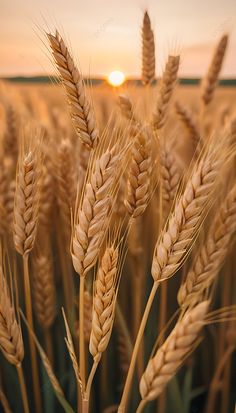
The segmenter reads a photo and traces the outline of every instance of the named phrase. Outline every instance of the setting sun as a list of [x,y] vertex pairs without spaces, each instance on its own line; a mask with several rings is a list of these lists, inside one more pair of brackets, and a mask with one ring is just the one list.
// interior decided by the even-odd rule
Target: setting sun
[[117,87],[123,84],[125,80],[125,76],[123,72],[119,71],[114,71],[109,74],[108,79],[109,84],[115,87]]

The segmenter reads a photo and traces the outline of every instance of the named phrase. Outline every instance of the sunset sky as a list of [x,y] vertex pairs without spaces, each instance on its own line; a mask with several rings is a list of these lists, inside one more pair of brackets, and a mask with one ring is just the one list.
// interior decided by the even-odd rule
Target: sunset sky
[[226,77],[236,77],[236,0],[101,0],[0,0],[0,76],[11,75],[30,75],[55,73],[46,48],[43,43],[44,37],[43,30],[48,28],[53,31],[56,26],[65,36],[84,74],[97,75],[106,75],[112,71],[118,69],[130,76],[138,76],[140,72],[141,49],[140,44],[140,29],[143,11],[147,8],[150,15],[155,33],[156,47],[157,71],[161,73],[168,53],[181,53],[181,63],[180,76],[199,76],[205,72],[214,46],[224,32],[230,33],[230,42],[222,74]]

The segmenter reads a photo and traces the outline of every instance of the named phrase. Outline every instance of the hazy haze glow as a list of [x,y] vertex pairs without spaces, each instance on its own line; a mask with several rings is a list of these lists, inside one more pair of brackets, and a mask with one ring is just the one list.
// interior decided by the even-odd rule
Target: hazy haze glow
[[0,75],[43,75],[55,73],[44,42],[43,30],[59,28],[69,44],[77,61],[85,75],[107,75],[114,70],[120,70],[127,76],[139,76],[140,72],[141,49],[140,44],[140,28],[142,20],[143,10],[148,9],[155,30],[157,69],[160,74],[166,58],[169,53],[181,53],[181,59],[180,76],[198,76],[205,73],[213,48],[222,34],[226,32],[230,33],[230,42],[222,74],[226,77],[236,77],[236,0],[138,0],[82,0],[0,0],[0,52],[1,58]]

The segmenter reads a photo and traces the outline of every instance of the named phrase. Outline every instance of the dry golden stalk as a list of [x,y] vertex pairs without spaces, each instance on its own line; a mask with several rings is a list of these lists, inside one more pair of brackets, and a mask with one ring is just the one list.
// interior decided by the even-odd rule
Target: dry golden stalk
[[89,342],[91,333],[92,321],[92,298],[89,292],[85,290],[84,295],[84,337],[86,342]]
[[118,249],[113,247],[107,247],[101,261],[97,274],[95,284],[95,290],[93,303],[92,322],[92,327],[90,339],[89,350],[93,357],[95,362],[99,362],[102,354],[106,349],[109,341],[113,326],[116,298],[116,293],[118,254]]
[[73,148],[71,143],[69,139],[63,139],[59,147],[58,152],[57,184],[58,188],[58,198],[60,213],[66,230],[70,233],[71,223],[71,213],[74,208],[76,196],[76,188],[77,184],[76,181],[75,160],[73,152]]
[[4,235],[6,231],[6,226],[8,218],[7,209],[7,201],[8,181],[6,172],[5,167],[5,163],[2,157],[0,159],[0,235]]
[[151,22],[148,14],[147,11],[144,14],[143,20],[142,33],[142,80],[144,85],[150,84],[153,80],[155,77],[155,46],[154,35],[153,31],[151,27]]
[[176,199],[175,207],[168,220],[166,227],[160,236],[155,248],[152,265],[152,275],[155,282],[159,282],[172,276],[178,269],[181,265],[190,247],[202,221],[205,215],[207,207],[215,189],[220,169],[224,161],[228,158],[226,150],[225,155],[221,144],[218,145],[214,138],[208,148],[194,167],[190,177],[187,182],[186,186],[182,195]]
[[160,158],[161,168],[160,167],[161,185],[162,203],[163,223],[168,215],[176,195],[178,187],[181,177],[181,171],[174,153],[173,149],[164,145],[162,149],[160,154]]
[[3,354],[8,361],[12,364],[16,366],[20,365],[23,359],[24,355],[24,349],[22,335],[20,326],[17,321],[14,307],[10,297],[9,291],[3,271],[2,267],[0,265],[0,348]]
[[9,403],[6,396],[1,388],[0,389],[0,400],[4,413],[12,413],[12,411],[10,407]]
[[153,124],[154,130],[161,129],[164,125],[166,118],[171,97],[173,93],[174,87],[177,79],[177,75],[179,67],[180,57],[178,56],[173,56],[169,55],[164,72],[162,77],[161,82],[158,98],[157,100],[155,113],[153,115]]
[[33,292],[35,313],[37,318],[40,325],[43,329],[47,329],[51,327],[55,319],[56,313],[56,298],[55,283],[53,277],[53,271],[52,260],[48,252],[46,253],[39,253],[37,250],[37,255],[35,255],[33,265],[34,269],[33,276]]
[[188,272],[186,280],[181,286],[178,293],[178,301],[181,306],[190,306],[198,302],[202,292],[211,285],[219,272],[229,251],[232,240],[232,237],[236,229],[236,185],[234,185],[224,201],[222,203],[214,218],[205,241],[200,247],[194,260],[191,270]]
[[108,149],[100,158],[96,159],[90,176],[86,183],[82,199],[81,198],[80,206],[75,208],[75,222],[73,232],[72,247],[72,259],[75,270],[82,278],[95,264],[99,254],[100,248],[106,232],[111,208],[114,189],[117,179],[117,174],[120,167],[121,154],[116,152],[114,147],[110,150]]
[[47,34],[50,44],[55,63],[66,91],[70,107],[71,116],[74,123],[74,125],[79,137],[84,144],[90,148],[94,148],[96,146],[98,139],[98,132],[93,111],[87,97],[86,98],[84,83],[81,74],[75,64],[60,34],[59,34],[57,30],[55,35]]
[[178,115],[183,124],[188,132],[193,144],[195,150],[197,148],[200,141],[200,134],[196,123],[191,112],[186,109],[183,105],[178,102],[175,103],[175,108]]
[[14,233],[13,237],[16,250],[22,255],[25,256],[32,250],[34,244],[37,228],[39,205],[39,196],[40,192],[39,187],[39,161],[40,159],[38,151],[34,150],[30,150],[20,158],[17,179],[15,194],[14,217]]
[[217,46],[213,55],[213,57],[205,77],[203,80],[202,85],[202,95],[201,95],[204,105],[207,105],[212,101],[214,93],[217,83],[219,75],[221,69],[227,46],[228,42],[228,35],[223,35],[220,40]]
[[135,218],[143,214],[147,206],[150,195],[151,189],[150,191],[151,161],[151,148],[150,139],[148,133],[144,132],[137,135],[132,150],[132,155],[130,164],[129,171],[126,196],[124,202],[127,209],[130,215]]
[[[157,351],[155,355],[150,359],[140,382],[140,392],[142,399],[142,408],[147,401],[153,400],[161,394],[168,383],[171,380],[183,363],[185,359],[194,349],[201,329],[202,329],[208,309],[209,302],[206,301],[199,304],[194,308],[188,311],[177,323],[175,327],[162,345]],[[136,410],[141,412],[141,409]]]

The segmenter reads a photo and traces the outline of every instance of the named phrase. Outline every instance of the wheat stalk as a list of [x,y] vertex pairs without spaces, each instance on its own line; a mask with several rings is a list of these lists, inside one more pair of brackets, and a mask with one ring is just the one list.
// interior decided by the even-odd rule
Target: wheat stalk
[[155,113],[153,115],[153,126],[154,130],[159,130],[164,126],[167,116],[168,108],[177,78],[177,74],[178,72],[180,59],[179,56],[173,56],[169,55],[162,78],[160,88],[156,105]]
[[143,20],[142,33],[142,80],[144,85],[150,84],[153,80],[155,77],[155,46],[154,35],[153,31],[151,27],[151,23],[150,18],[147,11],[144,14]]
[[98,131],[96,127],[95,117],[85,93],[85,89],[82,77],[71,56],[67,48],[63,39],[57,30],[55,36],[49,33],[47,34],[54,59],[56,65],[67,94],[67,96],[69,103],[71,115],[77,133],[83,144],[90,148],[94,148],[97,144],[98,138]]
[[201,97],[203,102],[205,106],[209,105],[213,98],[214,92],[215,91],[219,75],[222,65],[226,50],[228,42],[228,35],[223,35],[220,40],[217,46],[213,55],[212,60],[209,67],[205,77],[203,80],[202,85],[202,92]]
[[12,413],[12,411],[10,407],[9,403],[5,394],[3,390],[2,389],[1,387],[0,390],[0,399],[4,413]]
[[181,286],[178,293],[178,301],[181,306],[189,306],[198,301],[202,291],[213,283],[213,281],[220,270],[228,253],[233,235],[236,229],[236,186],[235,184],[222,203],[214,218],[205,241],[200,247],[195,258],[191,269],[188,273],[185,281]]
[[161,394],[169,381],[171,380],[183,363],[186,357],[194,350],[200,331],[203,327],[206,315],[208,310],[209,302],[206,301],[199,304],[194,308],[188,311],[177,323],[175,327],[162,345],[157,351],[155,355],[151,357],[148,363],[140,382],[140,392],[142,399],[141,405],[136,412],[140,412],[147,401],[153,400]]

